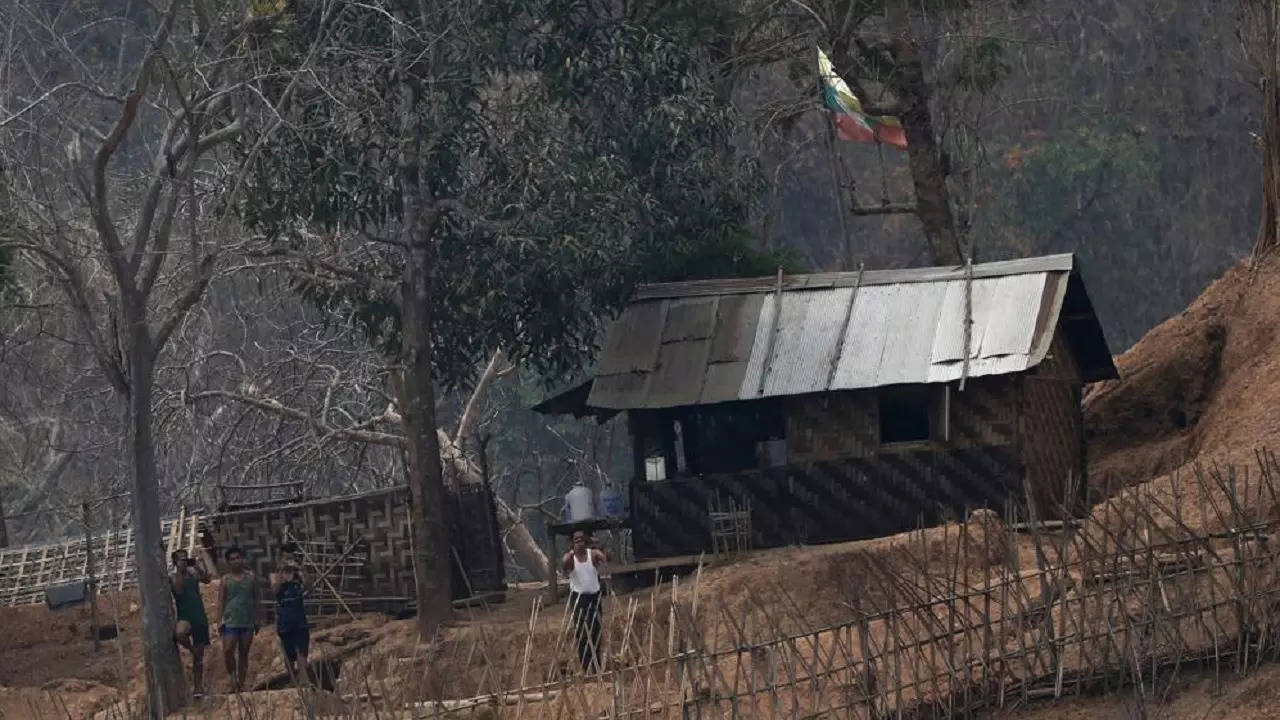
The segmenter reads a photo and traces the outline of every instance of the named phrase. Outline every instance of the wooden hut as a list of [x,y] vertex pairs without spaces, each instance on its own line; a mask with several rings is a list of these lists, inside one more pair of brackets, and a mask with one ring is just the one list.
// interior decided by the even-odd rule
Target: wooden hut
[[891,534],[980,507],[1001,508],[1028,489],[1042,517],[1073,510],[1081,500],[1066,489],[1085,487],[1086,467],[1081,401],[1084,384],[1118,377],[1073,255],[1056,255],[958,268],[924,268],[654,284],[640,287],[607,334],[592,379],[534,408],[544,412],[606,415],[626,411],[635,453],[628,518],[636,559],[692,554],[712,549],[707,508],[715,496],[751,507],[752,540],[757,547],[854,539]]

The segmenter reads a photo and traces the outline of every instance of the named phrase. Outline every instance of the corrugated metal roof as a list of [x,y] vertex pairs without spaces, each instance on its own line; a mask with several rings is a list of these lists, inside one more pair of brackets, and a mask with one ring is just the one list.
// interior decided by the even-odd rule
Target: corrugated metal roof
[[[783,290],[795,290],[926,282],[932,283],[966,278],[964,266],[868,270],[861,273],[857,272],[840,272],[785,276],[783,282]],[[649,284],[637,289],[632,301],[682,297],[717,296],[773,291],[776,287],[776,275],[767,277],[723,279]],[[1071,253],[978,264],[973,267],[973,279],[1022,274],[1056,272],[1071,272],[1074,268],[1074,259]]]
[[[837,273],[784,277],[782,294],[776,294],[776,278],[679,283],[642,287],[609,331],[588,405],[616,409],[668,407],[901,384],[951,382],[964,373],[966,277],[962,268],[925,268],[862,273]],[[1045,358],[1070,283],[1078,283],[1071,254],[973,266],[968,375],[972,377],[1020,372],[1033,367]],[[1114,376],[1114,366],[1095,368],[1089,381]]]

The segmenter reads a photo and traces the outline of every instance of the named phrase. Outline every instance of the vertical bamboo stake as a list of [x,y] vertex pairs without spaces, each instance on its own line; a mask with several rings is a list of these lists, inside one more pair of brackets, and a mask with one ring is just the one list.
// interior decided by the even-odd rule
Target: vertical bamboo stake
[[679,577],[673,577],[671,581],[671,597],[668,612],[668,625],[667,660],[665,664],[662,697],[666,699],[670,699],[672,664],[678,663],[676,639],[676,609],[679,591]]
[[517,720],[522,717],[525,704],[525,695],[524,688],[526,683],[528,666],[531,659],[533,639],[542,599],[540,596],[534,598],[527,627],[528,632],[525,645],[518,686],[519,696],[517,703]]
[[100,651],[101,643],[99,621],[96,572],[94,559],[93,544],[93,537],[89,502],[84,502],[82,506],[85,539],[87,590],[89,595],[91,620],[90,631],[92,635],[95,654]]
[[660,586],[655,580],[655,584],[649,593],[650,607],[648,621],[647,645],[645,663],[645,674],[643,691],[644,707],[649,709],[653,679],[653,674],[655,662],[654,655],[655,632],[656,626],[656,599]]
[[[982,613],[980,620],[982,624],[981,686],[985,695],[988,691],[991,681],[991,662],[993,646],[991,602],[992,598],[991,569],[985,566],[992,555],[990,545],[991,540],[990,533],[984,532],[983,562]],[[999,526],[1002,533],[1006,532],[1003,523]],[[1006,538],[1002,535],[1001,540],[1002,544],[1006,542]]]

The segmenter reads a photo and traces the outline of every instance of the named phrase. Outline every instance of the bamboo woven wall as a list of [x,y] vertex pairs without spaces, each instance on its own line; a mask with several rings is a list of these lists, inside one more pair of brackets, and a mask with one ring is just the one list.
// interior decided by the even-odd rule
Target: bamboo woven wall
[[1058,335],[1045,362],[1027,374],[974,378],[962,392],[955,383],[949,389],[948,438],[904,447],[884,447],[880,442],[877,390],[804,395],[785,399],[788,467],[773,472],[757,471],[632,485],[630,508],[636,558],[652,558],[694,554],[711,549],[706,506],[717,493],[751,503],[756,547],[860,539],[895,533],[982,507],[1002,509],[1030,483],[1039,507],[1054,512],[1064,500],[1064,487],[1083,488],[1085,470],[1079,376],[1067,347]]
[[708,502],[716,493],[751,505],[755,547],[766,548],[801,542],[827,542],[875,537],[908,530],[923,522],[930,525],[947,516],[963,516],[968,509],[986,507],[1003,508],[1009,499],[1021,495],[1022,468],[1015,445],[963,449],[919,450],[819,462],[794,463],[778,470],[632,484],[630,514],[634,552],[637,559],[696,554],[711,551]]
[[[409,495],[405,487],[397,487],[359,495],[224,513],[209,517],[220,547],[239,546],[245,551],[253,571],[264,577],[275,565],[281,544],[290,540],[302,543],[315,573],[327,573],[330,582],[319,588],[313,602],[335,611],[343,602],[371,609],[404,607],[414,596]],[[490,495],[481,485],[447,492],[445,517],[449,520],[455,578],[455,597],[465,597],[471,592],[501,591],[505,586],[502,554]],[[464,579],[458,565],[467,571]]]
[[1048,358],[1037,368],[1023,376],[1019,415],[1020,446],[1029,486],[1035,489],[1035,500],[1040,508],[1054,508],[1068,505],[1074,509],[1082,508],[1083,497],[1065,498],[1068,478],[1072,489],[1083,490],[1086,471],[1080,379],[1069,352],[1060,335],[1055,338]]
[[[791,462],[828,461],[854,457],[869,457],[883,452],[879,437],[878,390],[860,390],[789,397],[786,402],[788,457]],[[971,379],[962,393],[955,382],[951,384],[950,397],[949,440],[932,443],[938,448],[964,449],[1015,444],[1019,409],[1017,390],[1018,376],[998,376]],[[942,392],[942,385],[932,386],[938,392]]]
[[337,607],[339,595],[349,604],[366,597],[404,605],[413,594],[413,576],[407,495],[402,489],[389,489],[360,495],[216,514],[210,518],[219,549],[238,546],[245,552],[249,568],[260,577],[267,577],[279,558],[279,548],[287,541],[301,542],[314,571],[323,571],[331,565],[330,583],[319,588],[329,608]]
[[[205,516],[182,514],[161,522],[167,551],[177,548],[195,549],[200,532],[208,529],[221,549],[236,545],[245,550],[251,569],[263,576],[271,571],[281,544],[288,538],[301,543],[317,570],[325,573],[326,581],[311,602],[318,611],[337,611],[343,603],[368,609],[401,609],[415,593],[409,541],[408,492],[402,487],[360,495]],[[481,486],[469,486],[446,494],[446,513],[453,543],[454,588],[457,596],[505,590],[502,548],[491,495]],[[0,549],[0,606],[43,603],[47,586],[88,580],[88,557],[84,538],[60,542]],[[100,593],[136,587],[135,548],[131,526],[93,535],[95,581]]]

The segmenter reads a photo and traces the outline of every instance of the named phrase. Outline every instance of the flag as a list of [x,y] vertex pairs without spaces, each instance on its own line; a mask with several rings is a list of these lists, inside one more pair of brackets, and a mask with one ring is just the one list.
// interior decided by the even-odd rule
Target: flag
[[860,102],[843,79],[836,74],[828,56],[819,47],[818,52],[819,70],[823,86],[824,103],[833,114],[838,137],[843,140],[862,143],[882,142],[902,150],[908,149],[905,130],[897,118],[889,116],[871,116],[864,111]]

